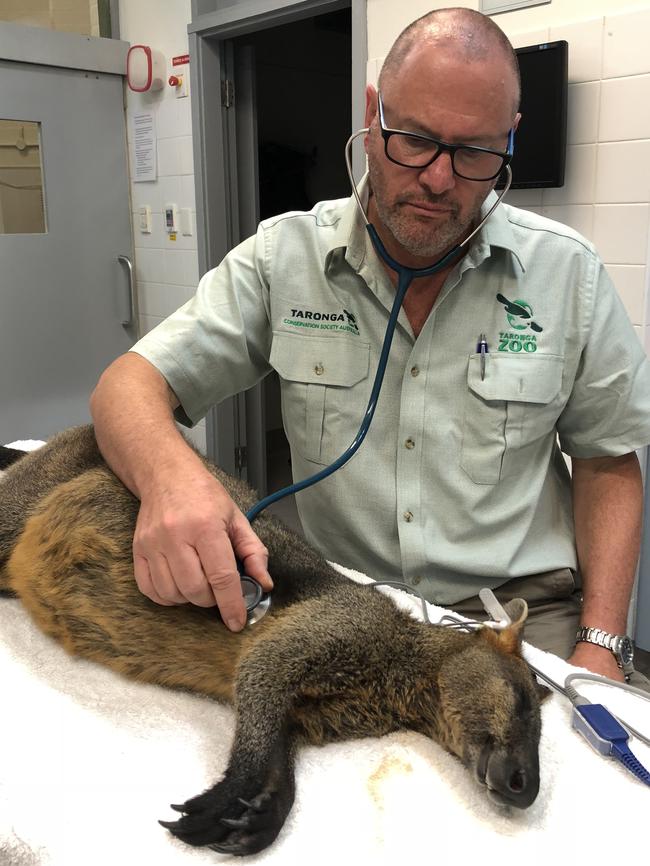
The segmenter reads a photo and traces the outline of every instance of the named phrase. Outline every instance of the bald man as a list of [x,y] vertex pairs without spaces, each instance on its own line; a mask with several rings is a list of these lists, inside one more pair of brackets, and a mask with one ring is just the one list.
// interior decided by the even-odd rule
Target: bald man
[[[489,585],[503,600],[519,594],[530,603],[526,639],[592,670],[620,679],[632,675],[630,665],[598,635],[623,636],[640,543],[641,477],[635,450],[650,441],[650,375],[648,362],[592,244],[567,227],[501,204],[467,247],[439,273],[413,281],[404,301],[374,422],[361,449],[343,469],[296,497],[306,536],[329,559],[379,579],[401,580],[421,591],[428,600],[476,616],[478,589]],[[268,590],[272,587],[265,550],[243,515],[181,437],[174,421],[193,426],[213,405],[277,370],[295,481],[307,477],[336,459],[353,440],[365,411],[396,286],[396,273],[377,255],[353,199],[318,203],[309,213],[291,213],[269,219],[201,280],[195,297],[106,369],[91,400],[99,445],[112,468],[142,502],[133,546],[135,577],[142,592],[159,604],[217,605],[231,630],[246,624],[235,559]],[[407,267],[429,267],[470,234],[495,200],[494,188],[510,158],[509,145],[520,121],[518,65],[507,38],[491,19],[468,9],[447,9],[420,17],[399,36],[385,61],[377,89],[368,85],[366,110],[368,173],[359,186],[360,198],[388,253]],[[476,341],[484,333],[488,351],[482,367]],[[570,477],[557,442],[573,461]]]

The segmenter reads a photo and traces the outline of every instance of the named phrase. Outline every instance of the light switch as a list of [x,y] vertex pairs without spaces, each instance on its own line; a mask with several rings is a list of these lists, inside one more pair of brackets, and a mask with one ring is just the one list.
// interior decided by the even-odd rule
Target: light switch
[[165,203],[164,208],[165,228],[168,233],[172,234],[178,232],[179,220],[179,210],[177,205],[173,203]]
[[193,229],[192,210],[189,208],[182,208],[180,211],[180,230],[183,235],[189,236],[193,234]]
[[139,208],[140,225],[140,229],[141,233],[151,233],[152,229],[151,224],[151,206],[146,205]]

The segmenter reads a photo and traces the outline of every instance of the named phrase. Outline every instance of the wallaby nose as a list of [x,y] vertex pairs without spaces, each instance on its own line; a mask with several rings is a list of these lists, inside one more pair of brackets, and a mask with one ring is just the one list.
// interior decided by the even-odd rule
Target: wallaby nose
[[534,802],[539,790],[539,776],[533,767],[525,767],[518,763],[513,764],[512,760],[503,759],[493,756],[489,763],[486,781],[491,798],[498,802],[523,809],[528,807]]
[[525,769],[516,769],[509,778],[508,783],[508,787],[513,794],[520,794],[525,789],[527,781],[527,775]]

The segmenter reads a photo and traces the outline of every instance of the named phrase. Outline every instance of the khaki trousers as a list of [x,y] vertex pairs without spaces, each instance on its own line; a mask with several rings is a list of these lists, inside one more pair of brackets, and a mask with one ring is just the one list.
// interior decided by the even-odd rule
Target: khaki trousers
[[[504,603],[514,598],[523,598],[528,604],[529,612],[524,628],[523,638],[532,645],[566,659],[572,654],[575,644],[575,636],[580,623],[582,599],[580,579],[571,569],[566,568],[513,579],[496,588],[494,592],[499,602]],[[488,618],[478,595],[452,604],[453,610],[469,618],[480,620]],[[650,691],[650,681],[638,671],[630,677],[630,684]]]

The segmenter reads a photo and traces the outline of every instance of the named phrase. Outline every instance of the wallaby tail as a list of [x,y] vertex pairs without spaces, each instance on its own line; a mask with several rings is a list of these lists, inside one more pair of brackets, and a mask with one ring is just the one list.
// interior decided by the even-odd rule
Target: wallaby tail
[[26,455],[29,452],[4,446],[0,446],[0,470],[5,469]]

